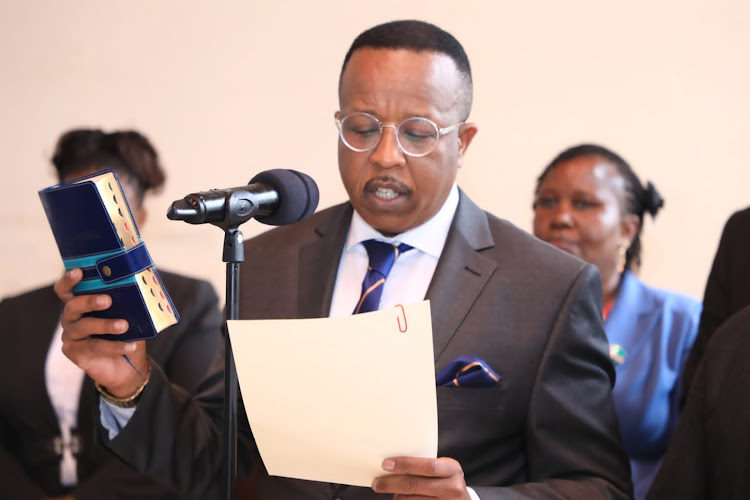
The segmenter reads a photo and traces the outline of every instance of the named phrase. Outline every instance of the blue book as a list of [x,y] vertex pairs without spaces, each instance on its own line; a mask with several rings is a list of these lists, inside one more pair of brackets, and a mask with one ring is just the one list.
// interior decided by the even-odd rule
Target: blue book
[[179,322],[179,316],[156,270],[135,223],[115,172],[110,169],[55,185],[38,192],[66,270],[81,267],[84,275],[83,280],[73,288],[74,295],[107,293],[112,299],[112,306],[107,310],[88,313],[94,317],[126,319],[129,323],[129,330],[121,335],[100,335],[107,339],[129,341],[154,338],[164,329]]

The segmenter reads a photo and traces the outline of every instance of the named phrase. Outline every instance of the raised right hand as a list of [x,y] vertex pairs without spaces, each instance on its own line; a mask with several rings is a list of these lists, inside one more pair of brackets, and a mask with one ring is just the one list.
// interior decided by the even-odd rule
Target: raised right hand
[[66,356],[115,397],[125,398],[133,394],[143,380],[136,370],[128,362],[128,358],[141,374],[145,374],[150,370],[146,356],[145,341],[124,342],[91,337],[97,334],[122,334],[128,330],[128,321],[121,319],[104,319],[83,316],[88,312],[108,309],[111,304],[112,299],[106,294],[75,296],[72,291],[74,285],[82,279],[82,272],[79,268],[66,271],[54,288],[57,295],[65,304],[61,320],[63,331],[62,338],[63,342],[62,351]]

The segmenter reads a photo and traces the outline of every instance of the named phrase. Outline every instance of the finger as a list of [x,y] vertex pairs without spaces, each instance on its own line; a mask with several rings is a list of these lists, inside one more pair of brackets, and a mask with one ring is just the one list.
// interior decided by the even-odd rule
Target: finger
[[376,478],[371,485],[374,492],[394,494],[396,498],[402,498],[416,499],[420,498],[463,499],[470,499],[463,475],[454,475],[447,478],[440,478],[409,475],[387,475]]
[[111,306],[112,300],[108,295],[82,295],[68,301],[63,310],[61,322],[64,331],[63,340],[69,337],[74,340],[78,340],[94,334],[121,334],[129,330],[127,321],[120,319],[106,319],[83,316],[89,312],[105,310]]
[[457,461],[450,458],[393,457],[384,460],[382,465],[383,469],[392,473],[376,478],[372,484],[372,489],[379,493],[388,493],[395,494],[397,499],[401,494],[409,498],[468,498],[462,467]]
[[64,354],[74,363],[82,369],[94,380],[106,388],[109,393],[119,397],[126,397],[134,392],[149,371],[149,365],[146,355],[145,342],[123,342],[92,338],[84,340],[64,343],[62,349]]
[[409,475],[387,475],[376,478],[372,484],[372,489],[378,493],[386,493],[395,494],[394,498],[407,498],[411,499],[430,498],[463,498],[462,494],[465,490],[465,485],[453,478],[437,478]]
[[146,340],[138,340],[140,341],[118,342],[111,342],[114,343],[124,344],[123,348],[128,352],[124,353],[129,357],[129,364],[138,371],[145,374],[148,370],[149,364],[147,359]]
[[462,468],[458,462],[450,458],[397,457],[392,457],[383,461],[382,468],[387,471],[396,474],[414,475],[418,476],[444,478],[457,474],[462,474]]
[[106,295],[96,294],[94,295],[82,295],[74,297],[68,300],[64,308],[62,318],[63,323],[75,321],[86,313],[94,311],[106,310],[111,306],[112,302],[111,296]]
[[61,321],[63,328],[63,332],[62,337],[63,343],[71,341],[79,341],[90,338],[95,335],[107,334],[120,335],[128,331],[128,321],[120,319],[109,319],[89,317],[80,317],[74,321]]
[[74,297],[73,290],[72,292],[74,286],[81,281],[83,274],[80,269],[72,269],[65,272],[58,282],[55,283],[54,288],[55,293],[57,294],[61,301],[65,303]]
[[124,342],[90,337],[81,341],[67,342],[63,343],[62,349],[64,354],[69,357],[73,356],[76,357],[85,352],[86,357],[94,358],[98,359],[106,357],[120,357],[125,355],[131,356],[138,351],[138,345],[133,342]]

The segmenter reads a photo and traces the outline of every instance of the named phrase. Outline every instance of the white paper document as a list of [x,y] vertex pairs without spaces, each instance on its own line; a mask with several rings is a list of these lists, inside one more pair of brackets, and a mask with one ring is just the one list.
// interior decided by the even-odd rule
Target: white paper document
[[351,485],[370,486],[374,478],[385,474],[380,465],[386,457],[399,456],[437,457],[437,410],[431,320],[429,300],[417,303],[369,313],[336,318],[283,320],[231,320],[227,322],[241,393],[256,443],[269,474],[273,475]]

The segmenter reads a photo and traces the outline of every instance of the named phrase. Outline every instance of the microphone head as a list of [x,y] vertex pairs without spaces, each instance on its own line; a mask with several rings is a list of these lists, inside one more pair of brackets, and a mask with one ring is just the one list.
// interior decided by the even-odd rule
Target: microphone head
[[291,224],[299,221],[309,216],[316,210],[319,200],[319,193],[317,185],[313,179],[304,173],[288,169],[274,169],[259,173],[250,180],[249,184],[262,183],[270,185],[279,193],[279,206],[271,215],[255,218],[259,222],[270,225],[278,226]]
[[184,199],[174,201],[168,210],[167,215],[168,219],[173,220],[183,220],[187,221],[195,218],[197,214],[197,210]]

